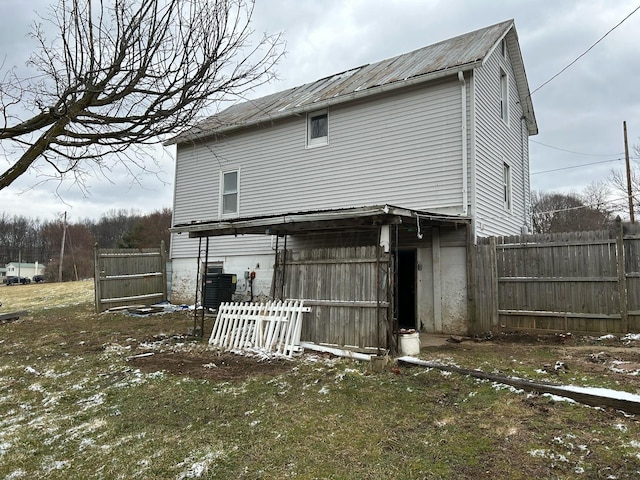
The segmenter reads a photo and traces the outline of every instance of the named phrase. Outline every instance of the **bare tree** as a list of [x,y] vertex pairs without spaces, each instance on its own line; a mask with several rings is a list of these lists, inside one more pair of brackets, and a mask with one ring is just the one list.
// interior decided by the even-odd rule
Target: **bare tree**
[[[618,194],[617,210],[629,213],[629,195],[626,168],[620,168],[618,169],[612,169],[608,179],[608,183],[613,190]],[[640,210],[640,144],[636,144],[631,148],[634,154],[630,168],[631,192],[635,214]]]
[[533,228],[534,233],[554,233],[576,231],[598,230],[608,228],[613,219],[612,210],[607,207],[608,201],[606,200],[608,193],[605,186],[601,184],[593,184],[586,189],[584,196],[573,193],[550,193],[533,191],[531,195]]
[[264,35],[256,45],[250,45],[250,23],[254,6],[252,0],[116,0],[108,2],[92,0],[60,0],[42,20],[57,31],[55,39],[49,43],[43,24],[33,26],[33,35],[40,47],[27,62],[36,72],[26,78],[19,78],[13,70],[4,73],[0,82],[0,105],[3,123],[0,138],[6,157],[15,159],[8,169],[0,175],[0,190],[6,187],[31,168],[52,167],[48,171],[55,178],[63,179],[70,175],[81,185],[84,177],[93,170],[108,170],[118,161],[130,169],[145,169],[144,160],[126,152],[129,146],[160,142],[193,126],[200,113],[218,102],[242,95],[248,90],[274,78],[273,67],[282,53],[280,37]]

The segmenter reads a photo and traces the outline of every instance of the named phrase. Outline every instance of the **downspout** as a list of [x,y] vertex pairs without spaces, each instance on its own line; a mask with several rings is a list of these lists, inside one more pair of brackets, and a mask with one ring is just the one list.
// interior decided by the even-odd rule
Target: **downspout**
[[[380,246],[382,242],[382,226],[378,226],[378,244],[376,247],[376,280],[375,278],[376,286],[375,285],[376,293],[376,327],[377,345],[378,349],[377,354],[381,355],[380,325]],[[388,225],[386,228],[388,229]]]
[[470,119],[469,123],[471,143],[470,148],[470,168],[469,172],[470,180],[470,211],[471,223],[470,225],[473,245],[477,245],[477,176],[476,137],[475,93],[475,87],[474,70],[470,71],[469,94],[469,100],[471,105],[469,111]]
[[462,201],[463,205],[462,209],[462,213],[465,217],[468,213],[468,168],[467,161],[468,163],[467,140],[467,97],[466,84],[463,71],[458,71],[458,79],[461,84],[461,101],[462,107],[461,111],[462,115],[461,127],[462,139],[462,179],[463,183],[462,192]]
[[523,224],[521,228],[521,234],[525,235],[529,233],[529,224],[528,220],[529,220],[528,212],[529,210],[527,202],[527,190],[529,186],[528,182],[526,182],[525,165],[528,165],[528,162],[525,162],[525,157],[524,140],[526,124],[524,122],[526,117],[522,116],[521,119],[521,168],[522,172],[523,200]]

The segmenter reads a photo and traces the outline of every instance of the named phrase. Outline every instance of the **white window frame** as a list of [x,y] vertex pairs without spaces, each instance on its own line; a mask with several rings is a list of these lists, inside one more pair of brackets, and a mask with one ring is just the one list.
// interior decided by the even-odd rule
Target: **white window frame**
[[511,167],[507,162],[503,162],[502,188],[502,192],[503,204],[505,210],[510,212],[512,209],[512,182]]
[[[240,210],[240,168],[236,169],[232,169],[221,171],[220,176],[219,215],[221,218],[238,217]],[[234,212],[224,212],[224,201],[226,195],[232,195],[236,194],[236,208]],[[231,174],[236,173],[236,190],[225,192],[225,175]]]
[[[329,113],[328,109],[307,113],[307,148],[312,148],[320,146],[328,145],[329,141]],[[322,116],[326,116],[327,122],[326,135],[312,138],[312,130],[313,120]]]
[[506,40],[504,37],[501,41],[501,53],[503,58],[507,58],[507,47]]
[[509,122],[509,77],[507,73],[500,67],[500,116],[507,125]]

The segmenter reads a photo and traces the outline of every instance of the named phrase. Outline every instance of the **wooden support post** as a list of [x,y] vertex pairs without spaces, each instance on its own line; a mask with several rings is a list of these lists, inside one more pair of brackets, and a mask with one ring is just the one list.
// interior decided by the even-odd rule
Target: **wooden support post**
[[627,134],[627,129],[626,120],[623,123],[623,129],[624,141],[625,153],[626,169],[627,185],[628,203],[629,207],[630,219],[631,224],[635,224],[634,205],[634,201],[632,185],[632,176],[630,164],[630,160],[628,143]]

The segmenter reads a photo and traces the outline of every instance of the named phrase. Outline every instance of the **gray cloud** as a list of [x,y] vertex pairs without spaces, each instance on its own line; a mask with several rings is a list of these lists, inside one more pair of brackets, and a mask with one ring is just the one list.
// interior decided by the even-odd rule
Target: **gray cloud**
[[[530,86],[532,91],[557,73],[639,5],[634,1],[568,0],[560,2],[552,0],[458,0],[438,1],[428,0],[400,1],[366,0],[309,2],[294,0],[257,0],[253,26],[257,35],[282,31],[287,44],[287,54],[278,67],[280,81],[254,91],[253,97],[301,84],[357,66],[401,54],[444,39],[511,18],[515,19]],[[532,96],[540,131],[531,144],[531,171],[535,172],[578,166],[567,170],[532,175],[532,188],[542,190],[580,191],[593,181],[606,179],[612,167],[622,167],[621,160],[586,166],[595,161],[619,158],[622,147],[622,121],[627,120],[631,143],[640,142],[640,96],[636,82],[640,75],[640,59],[636,49],[640,42],[640,15],[639,11],[561,75]],[[0,192],[4,212],[47,218],[68,209],[76,218],[97,217],[111,209],[133,209],[145,212],[172,205],[173,159],[163,155],[161,181],[153,175],[144,176],[139,187],[122,168],[110,173],[110,183],[99,175],[87,181],[88,197],[71,185],[44,184],[20,194],[37,180],[31,176]],[[0,6],[3,27],[0,31],[0,41],[5,48],[5,65],[23,65],[33,46],[26,35],[34,10],[41,10],[48,0],[37,0],[30,3],[30,10],[24,10],[22,1],[4,0]],[[611,155],[602,157],[564,152],[541,144],[593,155]],[[55,195],[56,186],[66,204]]]

